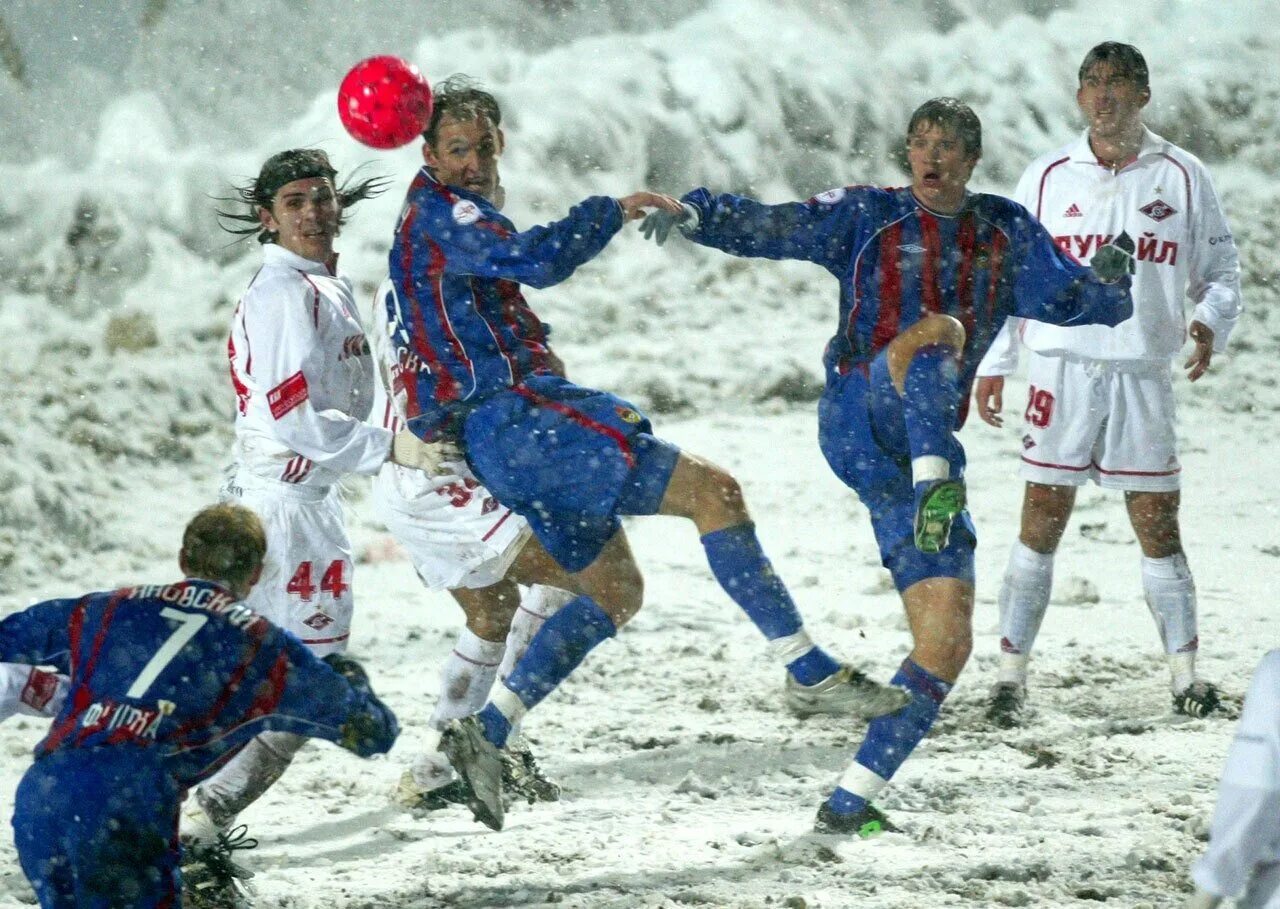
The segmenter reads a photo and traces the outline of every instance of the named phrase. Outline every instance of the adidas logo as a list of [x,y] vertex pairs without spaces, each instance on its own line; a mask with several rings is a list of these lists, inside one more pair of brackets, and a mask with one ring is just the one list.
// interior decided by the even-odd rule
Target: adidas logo
[[1062,216],[1067,217],[1081,217],[1084,215],[1076,203],[1072,203]]

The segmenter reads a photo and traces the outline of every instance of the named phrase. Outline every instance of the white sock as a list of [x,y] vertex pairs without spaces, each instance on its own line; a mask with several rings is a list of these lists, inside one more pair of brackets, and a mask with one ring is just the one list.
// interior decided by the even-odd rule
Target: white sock
[[913,485],[932,480],[945,480],[950,478],[950,464],[945,457],[934,455],[924,455],[911,460]]
[[441,675],[441,690],[429,722],[432,727],[440,729],[450,720],[467,716],[479,711],[487,700],[505,650],[505,641],[493,642],[482,639],[464,627],[459,634],[453,650],[445,662]]
[[887,785],[889,781],[881,777],[868,768],[854,761],[849,766],[839,780],[837,786],[871,803]]
[[1038,553],[1016,539],[1011,549],[1009,560],[999,593],[1001,653],[998,681],[1026,685],[1028,660],[1048,606],[1052,588],[1054,555]]
[[423,791],[429,791],[449,783],[454,777],[454,771],[448,759],[439,748],[441,733],[432,726],[426,732],[426,747],[413,762],[411,769],[414,780]]
[[1197,606],[1194,581],[1184,554],[1179,553],[1162,559],[1141,558],[1143,588],[1148,606],[1156,622],[1169,663],[1172,687],[1175,693],[1181,691],[1195,681],[1195,657],[1198,650]]
[[529,643],[548,618],[577,595],[557,588],[534,585],[524,594],[513,618],[506,641],[506,649],[498,674],[499,678],[506,679],[527,648]]

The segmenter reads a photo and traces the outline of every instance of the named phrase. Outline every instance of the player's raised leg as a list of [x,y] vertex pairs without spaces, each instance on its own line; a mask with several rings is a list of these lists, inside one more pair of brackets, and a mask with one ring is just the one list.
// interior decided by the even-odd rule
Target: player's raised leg
[[935,313],[923,318],[901,333],[888,345],[886,354],[890,377],[902,400],[910,455],[915,502],[915,545],[924,553],[938,553],[946,547],[953,521],[965,506],[965,489],[962,478],[951,478],[948,457],[962,394],[959,372],[959,359],[965,343],[965,330],[957,318]]

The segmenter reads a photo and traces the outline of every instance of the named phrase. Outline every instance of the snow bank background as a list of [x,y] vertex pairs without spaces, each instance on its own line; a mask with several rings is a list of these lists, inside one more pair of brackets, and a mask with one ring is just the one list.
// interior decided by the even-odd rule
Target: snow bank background
[[[364,162],[397,181],[384,197],[360,205],[341,243],[344,266],[368,295],[381,276],[389,231],[419,152],[374,153],[347,140],[334,114],[335,85],[352,61],[375,52],[404,54],[435,80],[461,70],[481,80],[504,102],[509,144],[502,171],[517,224],[552,219],[584,194],[708,186],[783,202],[849,182],[903,183],[898,154],[908,113],[925,98],[948,93],[970,101],[983,119],[985,152],[974,185],[1007,192],[1030,157],[1078,133],[1074,72],[1085,49],[1109,37],[1139,44],[1153,68],[1149,124],[1210,164],[1242,250],[1248,306],[1228,363],[1195,387],[1180,382],[1189,483],[1185,521],[1211,642],[1212,667],[1237,689],[1269,636],[1247,640],[1229,619],[1239,603],[1252,627],[1266,621],[1277,497],[1233,481],[1269,475],[1260,451],[1280,406],[1273,366],[1280,339],[1267,317],[1275,301],[1280,117],[1273,69],[1280,33],[1259,27],[1280,11],[1277,2],[1154,0],[1129,4],[917,0],[900,4],[825,0],[657,0],[643,4],[440,0],[434,3],[249,0],[120,3],[133,17],[108,36],[99,57],[68,55],[54,31],[19,32],[43,7],[60,6],[75,30],[77,5],[18,0],[0,15],[29,66],[0,76],[0,332],[8,418],[0,428],[0,592],[6,609],[70,590],[168,576],[180,524],[214,493],[231,435],[224,346],[231,308],[259,261],[254,243],[233,244],[215,226],[214,201],[281,147],[322,145],[345,173]],[[847,737],[782,720],[757,664],[758,645],[706,581],[691,534],[678,554],[647,523],[635,535],[654,605],[616,649],[544,713],[543,749],[581,799],[522,817],[521,835],[551,847],[499,858],[517,839],[480,837],[458,817],[451,828],[370,813],[394,767],[345,763],[322,751],[265,806],[266,817],[287,827],[308,813],[300,798],[337,786],[335,832],[358,842],[316,869],[285,833],[266,850],[284,867],[263,877],[317,879],[318,905],[472,905],[538,904],[550,889],[571,905],[759,904],[807,905],[1075,905],[1083,872],[1114,851],[1113,833],[1127,844],[1104,888],[1121,905],[1163,901],[1180,883],[1226,740],[1224,725],[1136,719],[1151,754],[1137,787],[1106,718],[1145,696],[1142,716],[1160,714],[1164,681],[1137,588],[1136,554],[1117,498],[1084,493],[1075,526],[1086,531],[1078,580],[1100,589],[1098,613],[1058,657],[1051,626],[1041,664],[1063,684],[1040,729],[1009,745],[975,723],[987,667],[976,661],[947,731],[917,765],[934,788],[899,787],[895,808],[922,811],[917,843],[851,852],[842,871],[800,848],[801,871],[789,871],[784,831],[797,834],[847,752]],[[812,442],[821,348],[831,329],[836,289],[824,271],[800,264],[747,263],[683,246],[657,251],[628,234],[562,287],[532,294],[575,378],[628,395],[651,410],[665,433],[741,472],[775,558],[821,624],[888,673],[906,644],[898,608],[880,576],[861,507],[829,476]],[[976,425],[966,431],[982,531],[979,631],[991,632],[994,590],[1017,516],[1016,425],[998,434]],[[389,667],[403,661],[402,602],[421,599],[406,565],[361,567],[366,624],[355,648]],[[385,684],[408,705],[421,701],[454,627],[443,599],[414,616],[424,669],[392,671]],[[1068,797],[1059,804],[1034,773],[1011,790],[990,771],[1061,737],[1079,741],[1054,759],[1077,771],[1051,784]],[[1001,847],[1018,872],[953,869],[912,877],[934,830],[953,855]],[[1097,781],[1137,820],[1081,834],[1079,798]],[[393,848],[381,836],[423,845],[417,884],[373,858]],[[768,776],[743,781],[732,737],[757,727]],[[9,724],[4,781],[16,780],[36,727]],[[753,871],[727,877],[681,864],[728,847]],[[695,709],[710,649],[719,707]],[[686,813],[643,800],[675,790],[703,806]],[[643,697],[621,691],[650,684],[645,667],[682,665]],[[0,907],[25,892],[15,868],[0,880]],[[1145,787],[1174,807],[1135,807],[1123,798]],[[376,541],[355,486],[356,539]],[[580,895],[593,879],[623,890],[610,901]],[[677,769],[710,758],[720,763],[690,784]],[[709,828],[734,829],[735,844],[704,845]],[[1105,687],[1079,703],[1072,677]],[[932,814],[971,801],[950,828]],[[638,868],[620,883],[609,876],[609,860]],[[562,866],[570,883],[545,883],[546,865]],[[469,903],[477,872],[497,878]],[[887,877],[862,875],[888,851]],[[673,627],[708,630],[690,647]],[[1029,872],[1023,848],[1047,852]],[[662,865],[646,883],[642,854]],[[869,902],[876,882],[896,895]]]

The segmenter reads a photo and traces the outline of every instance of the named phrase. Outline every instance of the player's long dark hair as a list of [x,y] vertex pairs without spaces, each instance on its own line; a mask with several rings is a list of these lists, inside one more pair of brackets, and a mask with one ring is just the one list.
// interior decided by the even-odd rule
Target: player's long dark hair
[[385,190],[391,181],[378,175],[358,181],[355,176],[367,165],[362,165],[340,186],[336,185],[337,171],[332,166],[325,151],[317,149],[292,149],[274,155],[264,163],[256,179],[233,187],[234,196],[216,197],[216,201],[230,205],[246,205],[248,211],[216,209],[220,227],[227,232],[243,237],[256,234],[258,242],[264,244],[277,241],[276,233],[263,229],[258,213],[259,208],[270,209],[281,187],[295,180],[322,177],[333,183],[340,211],[339,226],[346,224],[348,210],[359,201],[376,196]]

